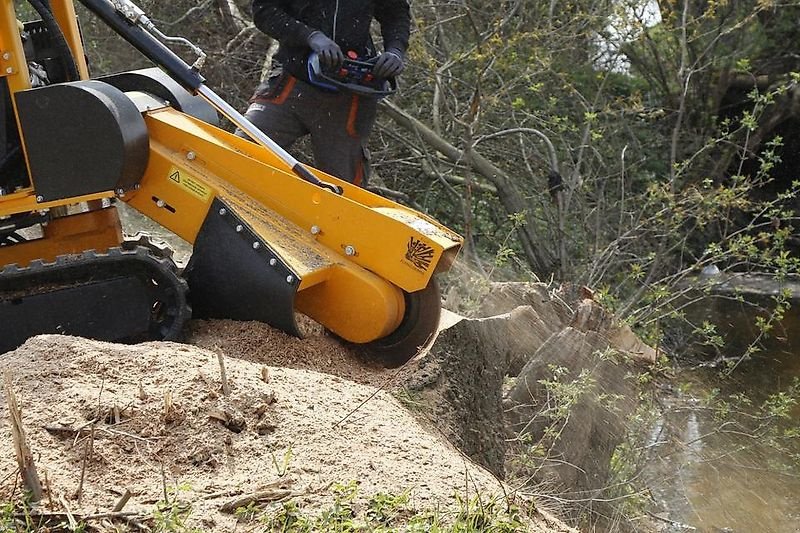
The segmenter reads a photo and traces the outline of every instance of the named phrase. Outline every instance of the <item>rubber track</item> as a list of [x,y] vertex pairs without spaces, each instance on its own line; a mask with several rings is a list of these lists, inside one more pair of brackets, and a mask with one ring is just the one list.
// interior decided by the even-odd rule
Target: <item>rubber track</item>
[[[75,289],[86,283],[96,283],[105,279],[119,278],[128,276],[155,281],[149,285],[156,294],[156,299],[164,305],[159,314],[159,321],[151,324],[150,332],[142,332],[143,337],[135,340],[179,340],[184,326],[191,315],[191,310],[187,302],[188,285],[179,275],[177,268],[171,257],[172,253],[170,249],[160,247],[144,236],[139,236],[134,240],[124,241],[120,247],[114,247],[102,253],[90,250],[74,255],[59,256],[54,262],[32,261],[28,266],[20,268],[16,265],[9,265],[0,270],[0,301],[47,293],[69,288]],[[126,305],[124,299],[120,299],[119,306]]]

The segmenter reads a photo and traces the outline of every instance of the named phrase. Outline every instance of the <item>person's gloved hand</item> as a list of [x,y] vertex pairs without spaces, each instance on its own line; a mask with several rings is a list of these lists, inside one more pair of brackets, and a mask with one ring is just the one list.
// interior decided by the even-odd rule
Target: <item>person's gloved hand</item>
[[378,57],[373,68],[373,75],[378,78],[384,78],[396,77],[402,72],[404,68],[403,53],[399,50],[395,48],[390,48]]
[[307,42],[311,49],[318,54],[321,66],[326,70],[330,70],[340,67],[344,59],[344,56],[339,46],[332,40],[320,31],[314,31],[309,36]]

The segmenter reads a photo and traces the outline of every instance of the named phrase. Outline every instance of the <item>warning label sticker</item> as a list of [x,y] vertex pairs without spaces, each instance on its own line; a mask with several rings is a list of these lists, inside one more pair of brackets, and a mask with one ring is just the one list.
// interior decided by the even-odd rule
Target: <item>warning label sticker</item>
[[169,172],[168,179],[178,186],[181,187],[190,193],[203,201],[207,201],[211,195],[211,190],[204,184],[184,171],[172,166]]

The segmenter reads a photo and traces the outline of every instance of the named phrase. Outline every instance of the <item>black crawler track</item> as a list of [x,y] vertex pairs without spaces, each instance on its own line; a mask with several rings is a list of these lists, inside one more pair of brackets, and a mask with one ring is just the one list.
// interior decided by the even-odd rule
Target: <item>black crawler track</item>
[[149,340],[178,340],[191,312],[186,300],[187,284],[180,276],[168,250],[162,249],[142,237],[101,253],[91,250],[75,255],[60,256],[52,263],[36,261],[23,268],[11,264],[0,270],[0,353],[15,349],[31,336],[46,333],[56,333],[81,336],[107,341],[134,342]]

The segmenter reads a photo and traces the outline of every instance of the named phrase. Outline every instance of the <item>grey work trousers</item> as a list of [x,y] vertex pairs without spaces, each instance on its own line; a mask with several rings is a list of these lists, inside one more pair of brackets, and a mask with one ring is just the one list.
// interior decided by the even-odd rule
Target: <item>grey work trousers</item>
[[[299,137],[310,134],[315,166],[324,172],[363,187],[367,180],[369,172],[369,156],[367,142],[375,120],[377,100],[345,92],[330,92],[313,86],[288,74],[280,74],[272,77],[258,88],[244,116],[287,151]],[[246,136],[241,132],[237,131],[238,136]]]

